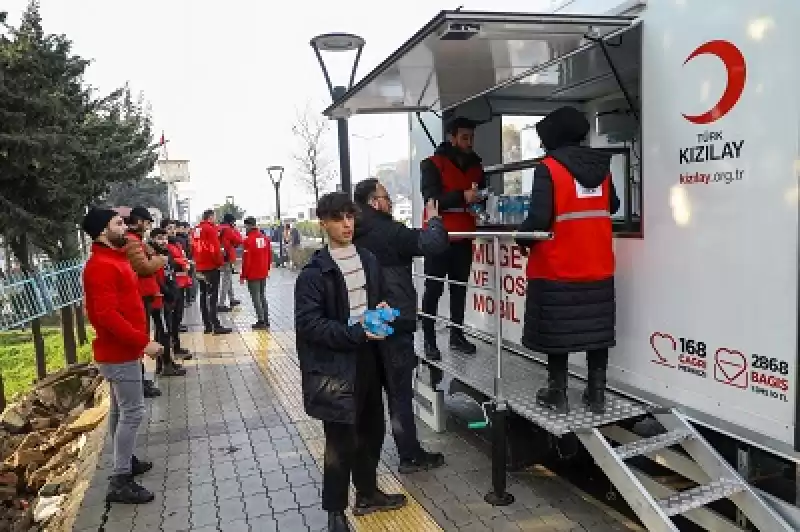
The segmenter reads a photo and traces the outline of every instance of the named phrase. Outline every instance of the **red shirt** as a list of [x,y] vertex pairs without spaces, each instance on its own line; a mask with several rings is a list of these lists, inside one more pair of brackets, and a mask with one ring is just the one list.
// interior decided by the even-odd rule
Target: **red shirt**
[[169,243],[167,247],[177,267],[175,273],[176,283],[179,288],[186,288],[192,285],[192,280],[188,273],[189,271],[189,261],[185,254],[183,249],[179,243]]
[[220,224],[220,241],[225,253],[227,262],[232,263],[236,261],[236,248],[243,244],[243,240],[239,230],[228,224]]
[[241,278],[247,280],[262,280],[268,277],[272,259],[271,240],[258,229],[252,229],[248,233],[243,245],[243,252]]
[[147,318],[138,288],[138,278],[131,267],[124,250],[111,248],[94,242],[83,272],[84,297],[87,315],[97,334],[93,343],[94,361],[101,363],[122,363],[140,359],[144,349],[150,341],[147,329]]
[[192,230],[192,252],[197,271],[210,271],[222,267],[224,263],[224,258],[219,237],[219,231],[216,225],[207,221],[202,221]]

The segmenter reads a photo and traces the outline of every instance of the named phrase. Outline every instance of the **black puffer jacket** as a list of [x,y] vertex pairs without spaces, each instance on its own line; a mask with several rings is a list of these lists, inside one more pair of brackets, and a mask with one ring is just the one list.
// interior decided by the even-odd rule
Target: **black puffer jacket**
[[[355,420],[357,362],[364,357],[373,357],[376,365],[379,357],[375,342],[368,341],[362,325],[348,325],[349,315],[349,304],[344,277],[326,248],[317,251],[298,276],[295,286],[295,316],[296,344],[301,371],[304,404],[307,415],[320,420],[353,424]],[[380,267],[374,255],[365,249],[358,249],[366,276],[369,308],[374,308],[383,300]]]
[[440,217],[429,219],[427,230],[413,229],[393,219],[390,214],[378,211],[369,206],[361,206],[356,221],[354,241],[356,245],[372,252],[380,264],[383,276],[385,301],[393,308],[400,310],[400,315],[393,324],[396,333],[380,343],[380,349],[385,367],[400,367],[417,364],[413,346],[413,333],[416,329],[417,295],[412,278],[412,259],[417,256],[443,253],[449,246],[448,236]]
[[[611,347],[615,346],[615,297],[614,280],[613,276],[607,279],[591,282],[565,282],[537,279],[528,281],[522,344],[530,349],[546,354],[559,354]],[[570,141],[546,153],[565,166],[582,185],[588,188],[598,187],[610,173],[610,157],[607,153],[576,145]],[[547,231],[552,227],[554,211],[552,179],[545,165],[539,165],[535,169],[530,211],[526,219],[520,227],[520,231]],[[609,208],[612,214],[619,209],[619,201],[612,183]],[[530,242],[519,242],[526,245],[537,245]]]

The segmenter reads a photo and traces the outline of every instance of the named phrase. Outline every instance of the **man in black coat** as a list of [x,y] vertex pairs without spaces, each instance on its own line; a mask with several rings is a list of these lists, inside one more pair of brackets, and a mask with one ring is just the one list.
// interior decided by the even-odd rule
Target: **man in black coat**
[[434,200],[429,201],[427,207],[428,229],[413,229],[393,219],[391,199],[386,189],[376,178],[360,181],[353,192],[358,211],[356,222],[354,243],[360,247],[369,250],[378,258],[383,274],[385,301],[401,313],[393,324],[396,333],[379,344],[385,375],[385,383],[389,405],[392,432],[396,443],[400,460],[399,471],[406,474],[441,466],[444,462],[443,454],[426,452],[418,440],[413,409],[413,373],[418,361],[414,348],[414,334],[416,330],[417,296],[412,276],[412,261],[416,256],[441,254],[448,249],[449,241]]
[[[583,113],[572,107],[562,107],[550,113],[535,125],[546,156],[535,169],[529,214],[520,227],[520,231],[554,231],[554,241],[518,243],[529,248],[527,293],[522,344],[548,356],[548,386],[537,393],[537,403],[560,412],[567,412],[568,354],[576,352],[587,352],[588,384],[583,396],[584,403],[595,413],[603,413],[605,403],[604,395],[609,348],[615,346],[615,302],[613,242],[610,216],[621,206],[611,178],[610,166],[611,154],[582,145],[591,128]],[[537,268],[548,271],[548,275],[540,275]]]
[[407,504],[404,494],[384,494],[377,487],[377,471],[385,430],[381,383],[383,368],[376,344],[384,338],[368,333],[359,321],[365,310],[384,306],[381,268],[372,252],[353,246],[355,206],[347,194],[338,192],[324,195],[317,204],[317,216],[328,237],[328,246],[316,252],[297,278],[295,286],[295,314],[296,344],[301,370],[305,413],[324,422],[325,446],[322,506],[329,513],[328,532],[350,531],[344,512],[347,506],[351,472],[356,492],[354,515],[399,508]]

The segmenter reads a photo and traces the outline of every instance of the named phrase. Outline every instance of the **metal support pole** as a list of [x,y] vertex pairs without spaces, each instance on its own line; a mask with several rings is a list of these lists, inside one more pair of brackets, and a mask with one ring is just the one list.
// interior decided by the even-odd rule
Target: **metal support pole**
[[[749,482],[751,477],[751,454],[749,446],[741,445],[737,445],[737,471],[746,482]],[[736,511],[736,521],[739,526],[746,529],[748,526],[748,518],[737,504]]]
[[274,188],[275,188],[276,200],[276,219],[280,222],[281,218],[280,199],[279,191],[280,187],[280,181],[276,182],[273,182]]
[[495,403],[492,410],[492,491],[486,494],[485,501],[494,506],[507,506],[514,502],[514,496],[507,492],[507,428],[508,406],[503,394],[502,372],[503,350],[502,321],[503,317],[501,312],[502,292],[502,276],[500,264],[499,237],[494,235],[493,239],[494,277],[494,302],[496,357],[496,373],[494,383],[494,389]]
[[340,174],[342,191],[352,197],[351,174],[349,144],[349,135],[347,119],[342,118],[337,120],[338,134],[340,169]]

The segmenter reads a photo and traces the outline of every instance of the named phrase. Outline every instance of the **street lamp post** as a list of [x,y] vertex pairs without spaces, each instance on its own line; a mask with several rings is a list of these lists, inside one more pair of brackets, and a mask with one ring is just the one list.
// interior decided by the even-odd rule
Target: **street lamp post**
[[280,166],[269,166],[267,170],[269,177],[273,185],[275,190],[276,202],[276,217],[279,223],[281,219],[280,202],[280,193],[279,195],[280,186],[284,171],[284,167]]
[[[344,33],[330,33],[317,36],[310,40],[310,44],[316,55],[332,98],[334,102],[338,101],[353,85],[357,68],[365,42],[363,38],[355,35]],[[334,85],[332,81],[322,56],[322,52],[355,52],[355,57],[347,85]],[[341,116],[337,121],[340,166],[341,184],[342,191],[352,196],[350,157],[349,150],[349,138],[347,118]]]

